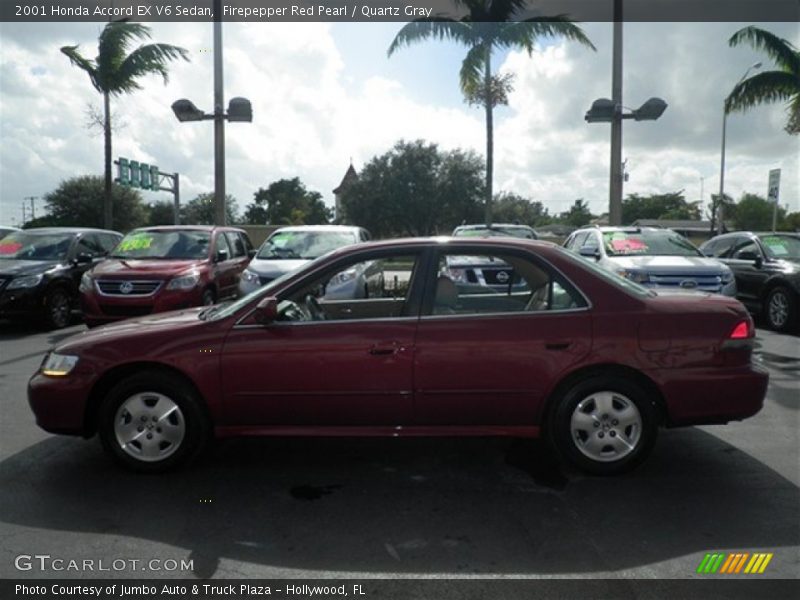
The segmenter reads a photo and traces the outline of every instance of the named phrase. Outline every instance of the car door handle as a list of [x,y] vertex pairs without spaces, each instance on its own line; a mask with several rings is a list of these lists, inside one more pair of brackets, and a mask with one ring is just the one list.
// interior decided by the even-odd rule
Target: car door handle
[[568,349],[571,344],[571,341],[553,341],[544,343],[547,350],[552,350],[557,351],[564,350]]
[[402,346],[396,342],[389,344],[377,344],[372,346],[369,350],[369,354],[375,356],[383,356],[395,354],[403,350]]

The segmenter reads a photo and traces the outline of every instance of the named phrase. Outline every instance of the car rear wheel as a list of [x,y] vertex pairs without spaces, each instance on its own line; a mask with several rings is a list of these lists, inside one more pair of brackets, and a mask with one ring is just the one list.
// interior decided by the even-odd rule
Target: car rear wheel
[[44,304],[44,315],[47,326],[52,329],[58,329],[66,327],[70,324],[71,316],[71,300],[69,294],[62,288],[54,288],[46,293]]
[[100,407],[98,429],[104,448],[118,463],[133,470],[147,472],[158,472],[165,471],[185,463],[200,452],[208,436],[209,427],[208,420],[194,391],[177,377],[149,370],[124,379],[109,392]]
[[782,332],[789,331],[795,322],[796,316],[796,299],[789,289],[781,286],[772,289],[767,296],[765,307],[765,316],[768,326],[773,330]]
[[645,459],[652,449],[657,435],[657,415],[654,405],[640,386],[630,380],[614,376],[592,376],[579,381],[566,391],[558,400],[551,413],[548,425],[548,436],[556,451],[563,460],[589,473],[599,475],[613,475],[632,470]]

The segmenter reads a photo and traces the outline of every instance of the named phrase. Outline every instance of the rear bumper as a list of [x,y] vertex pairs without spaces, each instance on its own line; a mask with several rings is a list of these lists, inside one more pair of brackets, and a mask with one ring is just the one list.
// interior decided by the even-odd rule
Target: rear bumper
[[742,367],[720,368],[681,369],[659,371],[655,379],[660,380],[660,386],[666,402],[667,426],[678,426],[708,424],[719,424],[748,418],[759,412],[763,406],[768,384],[768,371],[762,366],[752,363]]

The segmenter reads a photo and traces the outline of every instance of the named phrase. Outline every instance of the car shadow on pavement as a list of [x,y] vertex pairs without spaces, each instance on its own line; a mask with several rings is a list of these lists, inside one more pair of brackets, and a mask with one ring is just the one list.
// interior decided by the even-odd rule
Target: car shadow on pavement
[[[560,470],[542,443],[489,439],[238,439],[220,442],[195,464],[174,474],[138,475],[117,469],[101,453],[98,444],[76,439],[50,438],[0,462],[0,521],[30,528],[129,538],[126,547],[146,541],[186,549],[197,577],[256,575],[267,568],[365,573],[466,574],[576,574],[624,570],[718,548],[778,548],[798,544],[799,488],[762,463],[705,431],[692,428],[664,431],[650,460],[633,473],[613,478],[588,477]],[[248,563],[241,573],[220,565],[226,560]],[[80,556],[90,555],[90,549],[75,549]],[[687,577],[697,565],[687,563]]]

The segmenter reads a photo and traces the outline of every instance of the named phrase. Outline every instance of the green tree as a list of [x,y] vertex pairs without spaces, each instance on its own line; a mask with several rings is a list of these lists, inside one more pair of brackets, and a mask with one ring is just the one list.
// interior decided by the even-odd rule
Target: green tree
[[513,223],[516,222],[534,227],[539,226],[546,225],[552,222],[548,209],[544,207],[542,203],[537,201],[533,201],[529,199],[513,193],[504,192],[495,196],[493,204],[494,217],[497,222]]
[[104,153],[105,169],[104,173],[103,222],[106,228],[110,228],[112,223],[112,142],[110,97],[142,89],[136,79],[149,74],[161,74],[166,85],[168,78],[167,62],[179,58],[188,59],[188,53],[185,49],[167,44],[158,43],[143,45],[128,53],[129,46],[133,41],[150,39],[150,30],[147,26],[126,21],[111,21],[104,27],[98,41],[98,54],[94,60],[87,59],[78,52],[78,46],[63,46],[60,51],[70,59],[71,63],[87,73],[94,88],[103,95],[104,111]]
[[676,219],[699,220],[701,215],[700,202],[688,203],[684,197],[682,191],[663,194],[653,194],[645,196],[637,194],[630,194],[622,201],[622,223],[630,224],[640,219]]
[[460,151],[440,152],[436,144],[427,144],[420,140],[413,142],[399,141],[389,152],[374,158],[364,166],[357,180],[343,192],[342,201],[349,220],[370,230],[374,237],[411,236],[450,233],[455,226],[465,221],[474,222],[481,217],[482,181],[482,160],[473,153]]
[[[81,176],[62,181],[56,189],[44,196],[47,214],[45,216],[26,223],[26,228],[44,226],[76,226],[104,228],[103,202],[104,192],[104,182],[100,176]],[[131,188],[114,184],[112,188],[112,199],[117,207],[111,229],[123,232],[147,224],[148,211],[142,200],[140,192]]]
[[325,206],[320,193],[308,190],[298,177],[291,179],[281,179],[270,184],[266,189],[260,188],[254,195],[254,202],[246,207],[245,222],[252,224],[264,224],[283,225],[324,224],[329,223],[333,215],[331,209]]
[[[727,224],[735,221],[736,204],[731,196],[724,194],[722,202],[723,206],[723,218]],[[708,211],[708,215],[711,223],[711,232],[715,232],[718,230],[717,223],[717,215],[720,203],[720,198],[719,194],[712,194]]]
[[[215,211],[214,192],[200,194],[186,204],[181,206],[181,223],[191,225],[213,225],[215,222]],[[231,224],[236,223],[238,219],[236,199],[230,195],[226,195],[226,223]]]
[[783,231],[787,231],[800,232],[800,212],[794,212],[787,214],[779,225],[779,229]]
[[517,16],[527,7],[527,0],[453,0],[456,5],[469,11],[465,16],[457,20],[438,15],[434,17],[418,19],[403,26],[387,50],[389,56],[405,46],[432,39],[455,41],[469,49],[460,69],[460,87],[467,101],[482,106],[485,112],[486,128],[485,217],[487,224],[492,222],[493,176],[493,111],[496,106],[505,104],[512,84],[510,76],[496,76],[492,70],[492,54],[494,50],[525,49],[531,56],[536,38],[561,36],[593,49],[593,45],[580,28],[563,15],[516,20]]
[[559,215],[560,220],[566,224],[577,227],[581,227],[589,224],[594,217],[590,211],[588,205],[584,199],[580,198],[575,200],[575,201],[568,211],[564,212]]
[[170,202],[159,202],[148,205],[148,219],[147,224],[150,226],[169,225],[174,224],[174,205]]
[[[774,204],[761,196],[746,193],[738,200],[733,220],[738,230],[767,231],[772,229]],[[777,223],[782,222],[786,215],[786,210],[778,205],[777,212]]]
[[758,73],[738,83],[726,99],[725,108],[726,112],[743,111],[763,103],[788,101],[786,131],[791,134],[800,134],[800,52],[788,41],[766,30],[751,25],[738,31],[729,39],[729,46],[734,47],[745,42],[756,49],[765,52],[774,62],[777,69]]

